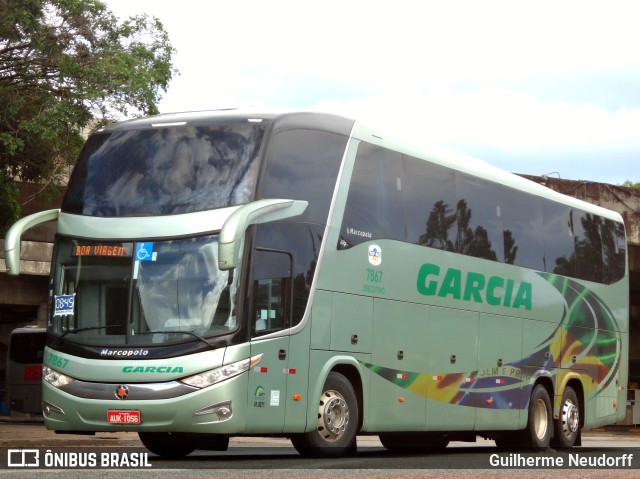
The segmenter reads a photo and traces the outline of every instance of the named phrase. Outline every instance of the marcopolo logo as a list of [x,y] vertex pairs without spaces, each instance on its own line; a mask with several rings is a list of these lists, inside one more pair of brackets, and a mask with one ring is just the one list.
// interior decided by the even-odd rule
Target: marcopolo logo
[[127,357],[146,356],[150,353],[148,349],[102,349],[99,356],[110,357]]
[[516,309],[523,308],[530,311],[532,307],[532,284],[527,282],[517,282],[511,279],[507,279],[497,276],[487,276],[481,273],[473,272],[466,272],[453,268],[449,268],[442,274],[441,267],[427,262],[421,266],[417,276],[417,289],[420,294],[427,296],[435,296],[479,303],[486,303],[492,306],[510,307]]

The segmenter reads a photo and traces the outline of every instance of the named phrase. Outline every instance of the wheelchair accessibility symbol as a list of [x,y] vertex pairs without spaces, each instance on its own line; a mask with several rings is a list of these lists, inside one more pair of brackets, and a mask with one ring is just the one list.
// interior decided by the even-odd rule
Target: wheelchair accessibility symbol
[[145,242],[141,243],[136,243],[135,258],[138,261],[151,261],[154,259],[153,248],[153,242]]

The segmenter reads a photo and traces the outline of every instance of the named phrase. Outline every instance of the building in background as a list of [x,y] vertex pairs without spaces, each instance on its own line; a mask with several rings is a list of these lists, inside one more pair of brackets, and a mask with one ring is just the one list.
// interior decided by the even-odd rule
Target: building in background
[[[47,294],[51,257],[56,226],[53,221],[27,231],[23,237],[21,261],[21,275],[17,277],[7,276],[4,255],[4,238],[0,238],[0,414],[8,412],[6,400],[6,363],[9,340],[12,329],[27,326],[46,326]],[[42,198],[41,185],[19,182],[19,201],[22,206],[22,215],[26,216],[39,211],[61,207],[63,188],[56,198],[48,199]]]

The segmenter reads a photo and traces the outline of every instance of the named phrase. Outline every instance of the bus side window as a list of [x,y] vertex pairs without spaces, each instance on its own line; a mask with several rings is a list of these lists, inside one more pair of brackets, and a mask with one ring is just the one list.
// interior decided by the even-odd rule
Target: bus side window
[[402,156],[398,153],[372,144],[363,142],[359,145],[352,176],[341,229],[342,233],[338,248],[343,249],[371,240],[388,239],[406,241],[405,214]]
[[550,201],[543,202],[544,232],[544,249],[545,267],[547,272],[573,277],[575,277],[575,261],[573,261],[575,250],[574,223],[575,219],[572,208],[566,205]]
[[292,274],[292,256],[287,252],[255,248],[254,253],[252,320],[252,336],[258,336],[278,331],[290,327],[291,320]]
[[545,230],[543,218],[543,204],[542,199],[508,187],[501,187],[498,191],[501,195],[501,216],[503,224],[503,233],[504,263],[545,271],[545,255],[543,234]]
[[404,167],[404,187],[403,192],[407,222],[407,238],[410,243],[453,252],[457,227],[456,208],[456,183],[454,171],[450,169],[405,155],[403,159]]
[[605,219],[597,215],[587,213],[574,209],[572,213],[575,253],[572,259],[575,263],[574,268],[575,277],[590,281],[603,282],[604,276],[603,247],[601,232]]
[[296,222],[306,222],[326,224],[333,191],[347,140],[344,136],[323,131],[295,129],[276,133],[272,141],[259,196],[263,198],[286,198],[310,201],[307,209],[302,216],[295,218]]
[[623,278],[625,273],[625,263],[627,243],[626,244],[625,232],[623,223],[618,223],[605,218],[601,231],[603,247],[604,279],[605,284],[611,284],[616,282]]

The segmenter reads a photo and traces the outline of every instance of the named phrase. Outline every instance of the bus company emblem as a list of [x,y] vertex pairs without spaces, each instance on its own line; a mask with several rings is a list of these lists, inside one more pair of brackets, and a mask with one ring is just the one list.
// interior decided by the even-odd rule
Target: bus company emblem
[[264,407],[265,405],[266,395],[266,391],[262,386],[258,386],[255,391],[254,396],[254,407]]
[[370,263],[374,266],[379,266],[382,260],[382,256],[381,247],[376,244],[371,244],[368,249],[368,259]]
[[115,391],[115,395],[118,399],[123,400],[127,398],[129,394],[129,388],[125,385],[120,385],[116,387]]

